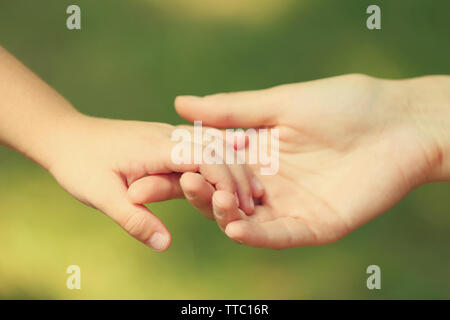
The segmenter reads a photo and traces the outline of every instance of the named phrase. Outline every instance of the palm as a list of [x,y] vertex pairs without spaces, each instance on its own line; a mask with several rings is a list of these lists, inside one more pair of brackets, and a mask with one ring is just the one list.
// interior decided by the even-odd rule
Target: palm
[[[395,159],[381,160],[395,147],[392,141],[385,143],[365,135],[344,149],[340,148],[340,140],[330,141],[326,144],[312,139],[300,145],[296,142],[303,139],[305,135],[298,131],[295,135],[290,127],[290,137],[280,136],[280,140],[284,141],[280,147],[280,168],[278,174],[271,176],[259,176],[267,191],[256,209],[254,215],[243,218],[253,222],[261,223],[278,221],[279,226],[285,226],[285,232],[290,232],[293,223],[303,224],[299,228],[308,228],[303,232],[310,232],[309,238],[304,240],[309,244],[329,243],[336,240],[388,209],[406,194],[411,187],[405,179]],[[256,175],[259,171],[259,166],[252,167]],[[284,129],[279,127],[281,135]],[[307,152],[303,151],[309,148],[312,149]]]

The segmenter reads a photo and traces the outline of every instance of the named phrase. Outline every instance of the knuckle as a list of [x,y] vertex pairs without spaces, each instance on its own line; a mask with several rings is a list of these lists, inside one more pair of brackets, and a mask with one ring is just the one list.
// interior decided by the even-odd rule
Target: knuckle
[[215,186],[216,190],[220,190],[227,191],[233,193],[235,193],[237,190],[232,180],[228,181],[220,181],[215,184]]
[[141,214],[136,213],[129,216],[123,224],[122,226],[124,229],[126,231],[132,236],[140,240],[144,240],[148,237],[150,236],[150,232],[151,232],[150,228],[147,228],[146,225],[147,220],[145,216]]

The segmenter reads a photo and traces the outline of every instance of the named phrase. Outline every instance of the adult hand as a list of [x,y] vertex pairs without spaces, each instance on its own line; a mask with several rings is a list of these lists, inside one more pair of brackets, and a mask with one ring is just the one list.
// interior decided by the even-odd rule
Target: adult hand
[[[210,210],[212,206],[216,219],[230,238],[251,246],[277,249],[329,243],[337,240],[390,208],[415,187],[427,182],[450,179],[449,142],[450,114],[448,106],[450,102],[449,77],[435,76],[399,81],[377,79],[362,75],[346,75],[322,80],[279,86],[265,90],[234,93],[217,94],[205,97],[181,96],[175,100],[176,112],[189,121],[202,120],[205,125],[221,128],[234,127],[259,127],[278,128],[280,135],[279,172],[274,176],[258,176],[265,189],[265,194],[253,215],[247,216],[240,212],[231,194],[223,191],[215,191],[211,205],[211,190],[203,178],[193,173],[183,174],[181,185],[193,205],[202,210]],[[259,165],[253,167],[254,174],[259,175]]]

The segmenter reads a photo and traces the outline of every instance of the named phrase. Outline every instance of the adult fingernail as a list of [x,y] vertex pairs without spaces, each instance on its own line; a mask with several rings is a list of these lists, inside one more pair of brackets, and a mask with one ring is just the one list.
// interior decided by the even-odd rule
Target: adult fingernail
[[182,95],[184,96],[179,96],[176,98],[182,99],[194,101],[196,101],[202,98],[198,96],[188,95]]
[[157,251],[160,251],[165,250],[169,242],[169,237],[165,234],[163,234],[159,232],[155,232],[150,239],[148,243],[148,245]]

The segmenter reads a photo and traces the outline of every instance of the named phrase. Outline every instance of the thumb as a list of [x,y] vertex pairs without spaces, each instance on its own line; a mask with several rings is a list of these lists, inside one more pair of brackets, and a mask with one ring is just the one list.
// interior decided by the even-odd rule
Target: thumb
[[138,240],[157,251],[166,251],[170,245],[171,241],[170,233],[161,221],[148,209],[143,205],[130,203],[127,199],[122,199],[124,200],[115,201],[110,207],[103,211],[122,227],[125,231]]
[[277,124],[280,109],[277,100],[276,92],[275,88],[262,90],[238,92],[234,93],[221,93],[203,97],[185,96],[178,96],[175,100],[175,107],[180,116],[189,121],[202,120],[205,125],[220,128],[242,127],[243,128],[268,126],[272,126]]
[[112,185],[118,187],[114,192],[109,192],[105,201],[101,201],[100,205],[96,205],[97,208],[106,214],[124,229],[125,231],[138,240],[157,251],[164,251],[169,248],[171,241],[171,235],[163,223],[147,208],[141,204],[134,204],[129,200],[125,186]]

